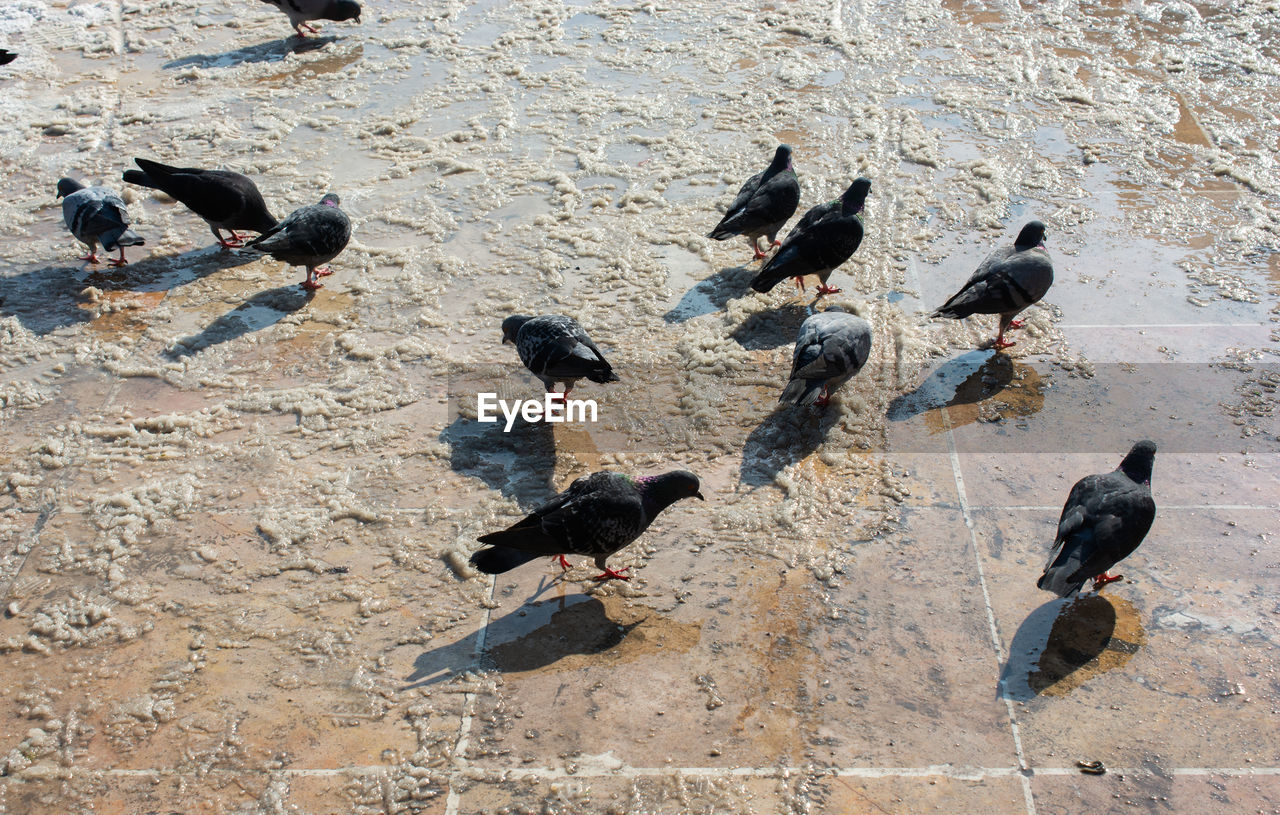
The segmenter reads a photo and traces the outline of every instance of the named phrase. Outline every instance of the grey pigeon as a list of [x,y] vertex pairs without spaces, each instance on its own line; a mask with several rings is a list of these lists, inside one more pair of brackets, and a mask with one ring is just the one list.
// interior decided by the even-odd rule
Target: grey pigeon
[[252,249],[272,255],[276,259],[291,265],[304,266],[308,276],[300,285],[309,291],[324,287],[317,279],[332,273],[324,264],[342,252],[351,238],[351,225],[348,216],[339,209],[340,199],[337,194],[329,193],[324,196],[320,203],[299,208],[291,213],[276,226],[265,231],[257,238],[245,245],[245,249]]
[[1022,310],[1040,300],[1053,284],[1053,268],[1051,260],[1043,245],[1045,238],[1045,225],[1039,221],[1031,221],[1023,227],[1013,245],[999,249],[989,255],[962,288],[930,316],[962,319],[976,313],[1001,315],[994,347],[1000,349],[1012,346],[1015,342],[1003,340],[1005,331],[1011,328],[1021,328],[1023,323],[1013,318]]
[[1095,590],[1122,577],[1107,574],[1107,570],[1132,553],[1144,539],[1154,520],[1156,509],[1150,487],[1150,481],[1156,444],[1144,440],[1135,444],[1114,472],[1087,476],[1074,485],[1063,509],[1052,553],[1037,586],[1065,598],[1078,591],[1093,577]]
[[[123,173],[123,181],[141,186],[160,190],[183,204],[208,223],[220,246],[227,249],[240,247],[244,239],[235,230],[249,230],[262,233],[276,226],[277,220],[269,211],[263,198],[253,181],[246,176],[232,171],[174,167],[141,158],[134,158],[139,170],[128,170]],[[222,237],[221,230],[231,231],[230,241]]]
[[795,211],[799,203],[800,189],[791,161],[792,148],[785,144],[779,146],[771,163],[766,169],[748,179],[741,188],[722,219],[707,237],[717,240],[724,240],[735,235],[745,236],[752,245],[755,259],[763,258],[767,254],[759,249],[758,238],[765,235],[773,246],[779,245],[776,235]]
[[758,292],[768,292],[786,277],[793,277],[800,289],[804,289],[803,277],[810,274],[817,275],[820,281],[817,291],[821,294],[838,293],[841,289],[825,285],[832,271],[848,260],[860,245],[864,234],[864,226],[861,215],[872,184],[868,178],[861,177],[854,180],[840,198],[811,208],[785,238],[778,252],[766,262],[750,285]]
[[17,53],[9,51],[6,49],[0,49],[0,65],[8,64],[14,61],[18,55]]
[[544,383],[547,392],[552,394],[556,382],[565,384],[563,396],[567,397],[578,379],[583,378],[602,384],[619,380],[599,349],[575,319],[561,315],[548,315],[533,317],[513,314],[502,322],[503,343],[514,342],[520,361]]
[[359,24],[362,7],[354,0],[262,0],[287,15],[298,37],[306,37],[302,29],[318,34],[318,29],[307,24],[307,21],[318,20],[343,21],[353,19]]
[[797,337],[790,380],[778,401],[786,403],[824,407],[829,403],[831,393],[860,370],[869,358],[872,342],[872,328],[866,320],[835,307],[808,317],[802,324]]
[[469,562],[481,571],[490,574],[504,573],[541,556],[557,556],[562,569],[569,569],[565,554],[588,555],[602,571],[595,580],[630,577],[606,566],[608,557],[635,541],[667,506],[683,498],[695,497],[705,500],[699,490],[699,479],[691,472],[677,470],[656,476],[635,478],[619,473],[604,471],[576,479],[566,490],[508,529],[480,536],[477,541],[490,546],[474,553]]
[[88,187],[70,178],[61,178],[57,185],[57,197],[63,199],[62,208],[65,225],[75,238],[89,247],[89,254],[80,259],[97,264],[96,246],[100,243],[107,252],[119,248],[119,257],[108,261],[114,267],[128,264],[124,256],[124,247],[144,244],[145,240],[129,228],[131,223],[123,199],[115,192],[102,186]]

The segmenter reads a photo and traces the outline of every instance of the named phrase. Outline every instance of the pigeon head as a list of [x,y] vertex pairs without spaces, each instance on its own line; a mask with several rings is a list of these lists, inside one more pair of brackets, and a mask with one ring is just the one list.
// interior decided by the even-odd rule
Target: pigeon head
[[335,193],[326,194],[321,200],[320,204],[333,207],[338,207],[341,201],[339,196]]
[[791,159],[792,149],[789,145],[783,144],[776,149],[775,155],[768,169],[773,172],[778,172],[791,167]]
[[57,182],[57,198],[62,198],[85,188],[83,184],[70,178],[64,177]]
[[681,499],[695,497],[701,500],[706,500],[700,491],[700,482],[696,475],[688,471],[676,470],[659,475],[637,479],[645,500],[650,501],[660,510]]
[[503,336],[502,343],[510,342],[514,344],[518,333],[521,327],[534,317],[526,315],[512,315],[503,320],[502,327]]
[[329,9],[325,19],[336,21],[354,20],[358,23],[360,22],[361,6],[354,0],[334,0]]
[[841,197],[842,205],[842,211],[847,212],[851,211],[857,213],[863,210],[866,198],[869,194],[872,184],[871,180],[865,177],[859,177],[853,181],[851,185]]
[[1133,481],[1141,483],[1150,483],[1156,446],[1154,442],[1148,440],[1144,440],[1135,444],[1124,458],[1119,467]]
[[1033,220],[1024,226],[1020,232],[1015,242],[1015,247],[1022,249],[1043,245],[1046,239],[1046,225],[1037,220]]

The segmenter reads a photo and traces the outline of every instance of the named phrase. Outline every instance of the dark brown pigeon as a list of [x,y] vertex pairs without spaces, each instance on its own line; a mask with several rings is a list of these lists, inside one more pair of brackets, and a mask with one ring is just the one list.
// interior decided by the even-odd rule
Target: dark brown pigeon
[[522,363],[543,382],[548,393],[555,393],[555,382],[564,383],[563,397],[567,397],[578,379],[585,378],[601,384],[620,381],[599,349],[575,319],[561,315],[548,315],[533,317],[513,314],[502,322],[503,343],[513,342]]
[[707,237],[721,241],[738,234],[747,238],[752,246],[755,259],[764,258],[766,253],[758,247],[758,238],[765,235],[773,246],[780,245],[776,238],[777,233],[796,210],[800,195],[799,184],[791,164],[791,147],[785,144],[779,146],[771,163],[766,169],[750,177],[741,188],[722,219]]
[[1053,283],[1053,265],[1044,247],[1045,225],[1039,221],[1032,221],[1023,227],[1013,245],[997,250],[988,256],[962,288],[930,316],[962,319],[976,313],[1000,315],[999,330],[993,347],[1000,349],[1012,346],[1015,342],[1003,340],[1005,331],[1011,328],[1021,328],[1023,323],[1013,318],[1022,310],[1041,299]]
[[[246,230],[263,233],[277,225],[277,220],[269,211],[261,194],[252,180],[242,174],[231,171],[173,167],[145,159],[134,158],[140,170],[128,170],[123,173],[123,180],[129,183],[160,190],[183,204],[208,223],[219,245],[226,249],[241,247],[244,239],[236,230]],[[232,234],[229,241],[222,237],[221,230],[227,230]]]
[[1136,443],[1114,472],[1087,476],[1073,486],[1063,510],[1052,554],[1037,584],[1039,588],[1067,597],[1081,589],[1086,581],[1092,578],[1094,591],[1123,577],[1108,575],[1107,570],[1132,553],[1144,539],[1154,520],[1156,509],[1150,487],[1150,481],[1156,444],[1146,440]]
[[478,541],[489,546],[472,555],[470,563],[485,574],[501,574],[542,556],[556,556],[562,568],[568,570],[567,554],[590,556],[602,571],[595,579],[630,579],[628,575],[610,569],[606,562],[608,557],[635,541],[667,506],[683,498],[694,497],[705,500],[699,490],[699,479],[691,472],[676,470],[661,475],[637,478],[615,472],[601,471],[575,480],[569,488],[510,528],[481,536]]
[[295,210],[276,226],[265,231],[257,238],[246,244],[244,248],[266,253],[292,266],[305,266],[307,277],[300,285],[305,289],[314,291],[324,286],[317,279],[333,273],[324,265],[343,251],[351,238],[351,226],[349,218],[339,207],[340,199],[337,194],[329,193],[317,204],[302,207]]
[[837,294],[841,289],[825,285],[832,271],[850,258],[860,245],[864,235],[864,226],[861,215],[872,184],[868,178],[860,177],[854,181],[840,198],[811,208],[785,238],[778,252],[764,264],[757,276],[751,282],[751,287],[760,292],[768,292],[784,279],[792,277],[803,292],[803,277],[811,274],[819,276],[818,294]]

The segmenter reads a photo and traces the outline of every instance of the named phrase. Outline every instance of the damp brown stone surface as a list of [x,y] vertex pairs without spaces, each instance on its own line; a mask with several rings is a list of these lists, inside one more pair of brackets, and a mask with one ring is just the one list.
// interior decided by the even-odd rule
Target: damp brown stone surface
[[[293,39],[285,16],[254,0],[25,0],[0,6],[0,45],[20,54],[1,70],[0,452],[0,813],[999,813],[1280,811],[1278,617],[1280,176],[1276,122],[1280,19],[1268,4],[905,2],[706,3],[368,0],[361,23],[324,23],[318,37]],[[595,469],[647,474],[678,468],[696,471],[707,499],[672,505],[638,542],[609,559],[633,579],[600,584],[588,559],[534,563],[490,579],[466,565],[480,535],[504,526]],[[872,178],[863,246],[829,281],[844,291],[821,299],[787,285],[758,296],[747,242],[705,239],[743,180],[763,167],[779,142],[792,144],[805,208],[833,199],[859,174]],[[173,200],[121,181],[134,156],[249,173],[278,217],[337,191],[355,234],[319,292],[301,290],[302,271],[250,252],[218,250],[206,224]],[[1061,600],[1035,589],[1067,491],[1083,475],[1110,470],[1138,438],[1159,444],[1152,487],[1159,510],[1149,537],[1104,591]],[[594,423],[483,422],[477,394],[540,399],[542,388],[498,340],[511,313],[570,313],[598,340],[622,381],[574,390],[598,404]],[[991,350],[997,317],[929,320],[988,253],[1033,217],[1046,222],[1056,281],[1005,354]],[[799,324],[829,303],[860,313],[874,326],[873,358],[820,415],[777,406]],[[120,189],[146,245],[128,249],[129,266],[84,265],[53,196],[61,175]]]

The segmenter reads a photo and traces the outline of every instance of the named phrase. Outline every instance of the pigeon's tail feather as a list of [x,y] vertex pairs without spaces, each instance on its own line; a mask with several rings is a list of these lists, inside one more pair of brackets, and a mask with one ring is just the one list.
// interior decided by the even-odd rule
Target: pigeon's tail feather
[[115,230],[101,234],[98,238],[105,249],[110,251],[122,247],[144,245],[146,240],[128,227],[121,230]]
[[475,552],[470,559],[470,564],[482,572],[488,574],[502,574],[544,555],[537,553],[522,551],[501,546],[493,546]]
[[779,403],[788,403],[798,405],[807,405],[815,403],[822,386],[821,382],[813,380],[796,379],[790,381],[779,398]]
[[956,304],[945,305],[935,310],[930,316],[932,318],[942,317],[956,319],[964,319],[976,312],[965,303],[954,303]]
[[155,181],[146,173],[140,170],[131,169],[124,171],[122,176],[123,180],[128,183],[155,189],[159,188]]
[[779,276],[772,273],[766,274],[763,269],[750,283],[750,287],[754,290],[760,293],[766,293],[772,290],[779,283],[786,278],[786,275]]
[[1041,576],[1037,582],[1037,588],[1052,592],[1064,598],[1080,590],[1084,582],[1071,582],[1068,570],[1062,569],[1052,569]]
[[620,381],[620,379],[611,369],[607,367],[590,372],[587,377],[590,381],[602,384],[607,383]]
[[709,238],[720,241],[725,240],[738,234],[738,232],[728,229],[722,225],[719,226],[707,235]]

